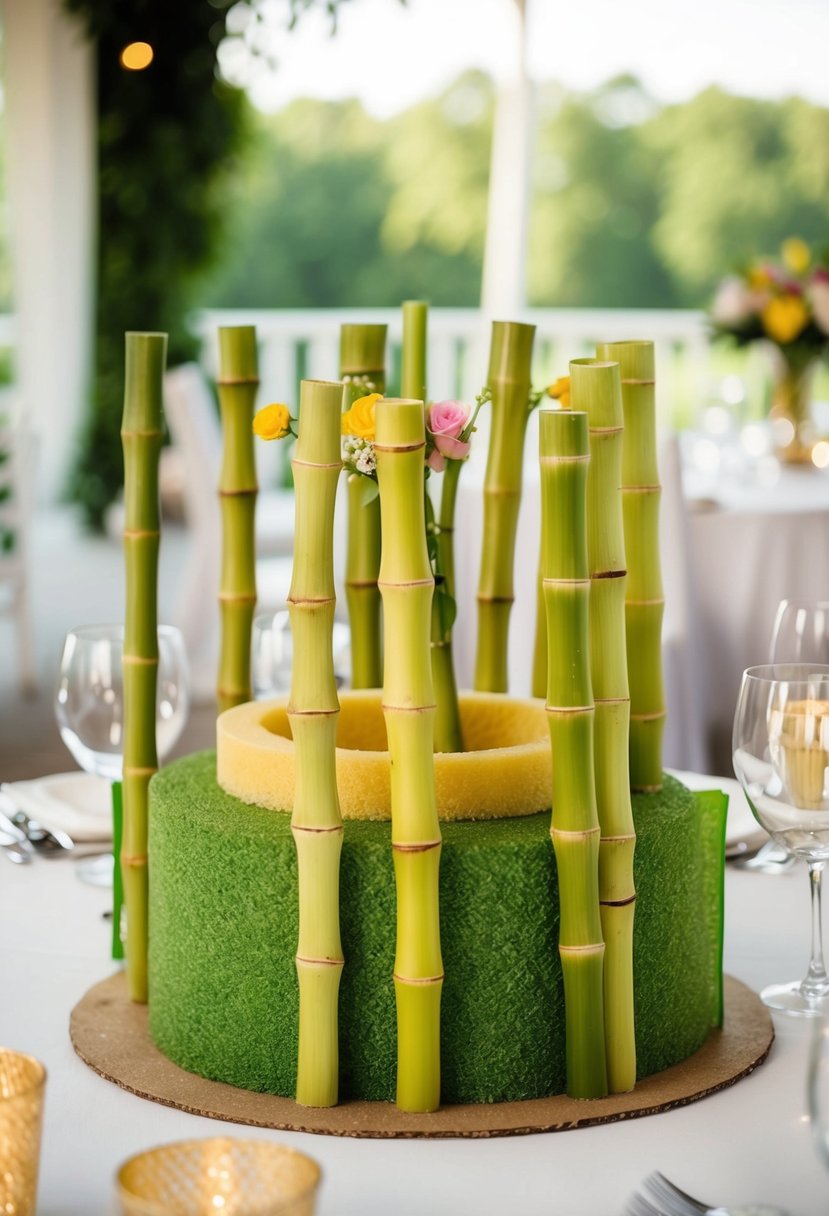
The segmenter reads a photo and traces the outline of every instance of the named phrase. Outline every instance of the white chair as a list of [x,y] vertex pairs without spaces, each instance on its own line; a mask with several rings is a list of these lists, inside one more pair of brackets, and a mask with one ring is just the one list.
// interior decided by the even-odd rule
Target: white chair
[[31,432],[14,417],[11,409],[0,401],[0,610],[14,617],[17,634],[17,653],[20,690],[25,695],[35,695],[37,689],[29,579],[29,548],[31,515],[33,506],[34,441]]
[[[190,535],[188,560],[182,575],[174,622],[181,629],[188,648],[196,691],[212,689],[218,650],[218,615],[216,605],[219,585],[221,538],[218,487],[222,448],[221,426],[217,410],[200,366],[188,363],[166,373],[164,384],[165,414],[173,444],[179,452],[183,468],[183,491],[185,518]],[[294,499],[290,490],[259,490],[256,513],[256,536],[258,607],[264,610],[283,607],[289,588],[294,522]]]

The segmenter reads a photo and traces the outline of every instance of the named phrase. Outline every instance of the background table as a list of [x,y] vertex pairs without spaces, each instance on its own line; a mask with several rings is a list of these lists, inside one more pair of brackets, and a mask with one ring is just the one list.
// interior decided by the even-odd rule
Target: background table
[[[463,1211],[482,1216],[617,1216],[640,1179],[657,1167],[691,1191],[724,1205],[754,1199],[787,1206],[792,1216],[824,1216],[829,1206],[829,1175],[817,1161],[806,1114],[805,1083],[811,1023],[775,1017],[777,1038],[768,1061],[743,1082],[699,1102],[658,1116],[556,1134],[478,1141],[357,1141],[246,1129],[189,1115],[142,1100],[99,1078],[74,1055],[67,1032],[70,1009],[91,985],[112,971],[106,957],[110,927],[101,917],[108,893],[78,883],[70,861],[40,861],[18,869],[0,856],[0,1043],[35,1054],[49,1069],[38,1216],[93,1216],[110,1211],[113,1171],[124,1158],[160,1142],[221,1134],[262,1136],[292,1144],[320,1160],[325,1174],[319,1216],[454,1216]],[[805,973],[808,951],[808,886],[805,871],[798,867],[781,877],[729,871],[726,886],[726,969],[753,987]]]
[[700,659],[701,696],[706,725],[708,759],[715,772],[730,772],[732,722],[741,676],[746,667],[767,662],[774,616],[781,598],[829,601],[829,473],[813,469],[783,468],[770,478],[720,478],[710,496],[692,471],[686,471],[685,490],[688,506],[691,609],[698,619],[693,645]]

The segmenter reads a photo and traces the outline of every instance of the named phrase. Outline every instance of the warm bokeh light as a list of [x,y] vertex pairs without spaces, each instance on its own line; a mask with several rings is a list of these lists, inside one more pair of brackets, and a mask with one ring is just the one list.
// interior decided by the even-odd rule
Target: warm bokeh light
[[825,441],[820,441],[816,443],[812,452],[812,461],[816,467],[822,469],[829,466],[829,444]]
[[120,57],[121,66],[128,70],[137,71],[145,69],[153,62],[154,52],[152,46],[145,42],[137,41],[129,44],[123,48]]

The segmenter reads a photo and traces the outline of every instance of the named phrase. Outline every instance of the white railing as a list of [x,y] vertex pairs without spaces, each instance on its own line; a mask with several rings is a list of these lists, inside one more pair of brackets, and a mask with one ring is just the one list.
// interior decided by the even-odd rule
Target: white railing
[[[569,359],[593,353],[596,341],[647,338],[656,342],[659,410],[663,422],[669,423],[680,413],[687,413],[703,401],[708,383],[709,342],[703,313],[683,310],[529,309],[520,318],[536,325],[534,379],[538,388],[566,372]],[[217,354],[216,330],[222,325],[255,324],[260,342],[260,373],[263,399],[294,401],[299,378],[337,378],[340,325],[344,322],[380,322],[389,324],[391,383],[395,383],[401,337],[401,313],[395,309],[349,310],[208,310],[198,314],[195,324],[204,344],[204,361],[211,374],[215,374]],[[489,326],[480,310],[433,308],[429,320],[429,395],[432,400],[455,398],[470,401],[481,388],[486,378],[489,336]]]

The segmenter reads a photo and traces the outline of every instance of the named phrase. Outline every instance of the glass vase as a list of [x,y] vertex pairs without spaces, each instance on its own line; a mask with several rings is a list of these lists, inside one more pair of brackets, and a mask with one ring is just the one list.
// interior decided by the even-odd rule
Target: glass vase
[[788,464],[811,464],[815,438],[811,414],[813,382],[817,361],[814,357],[794,359],[779,348],[775,348],[773,389],[770,416],[772,420],[775,451],[781,462]]

